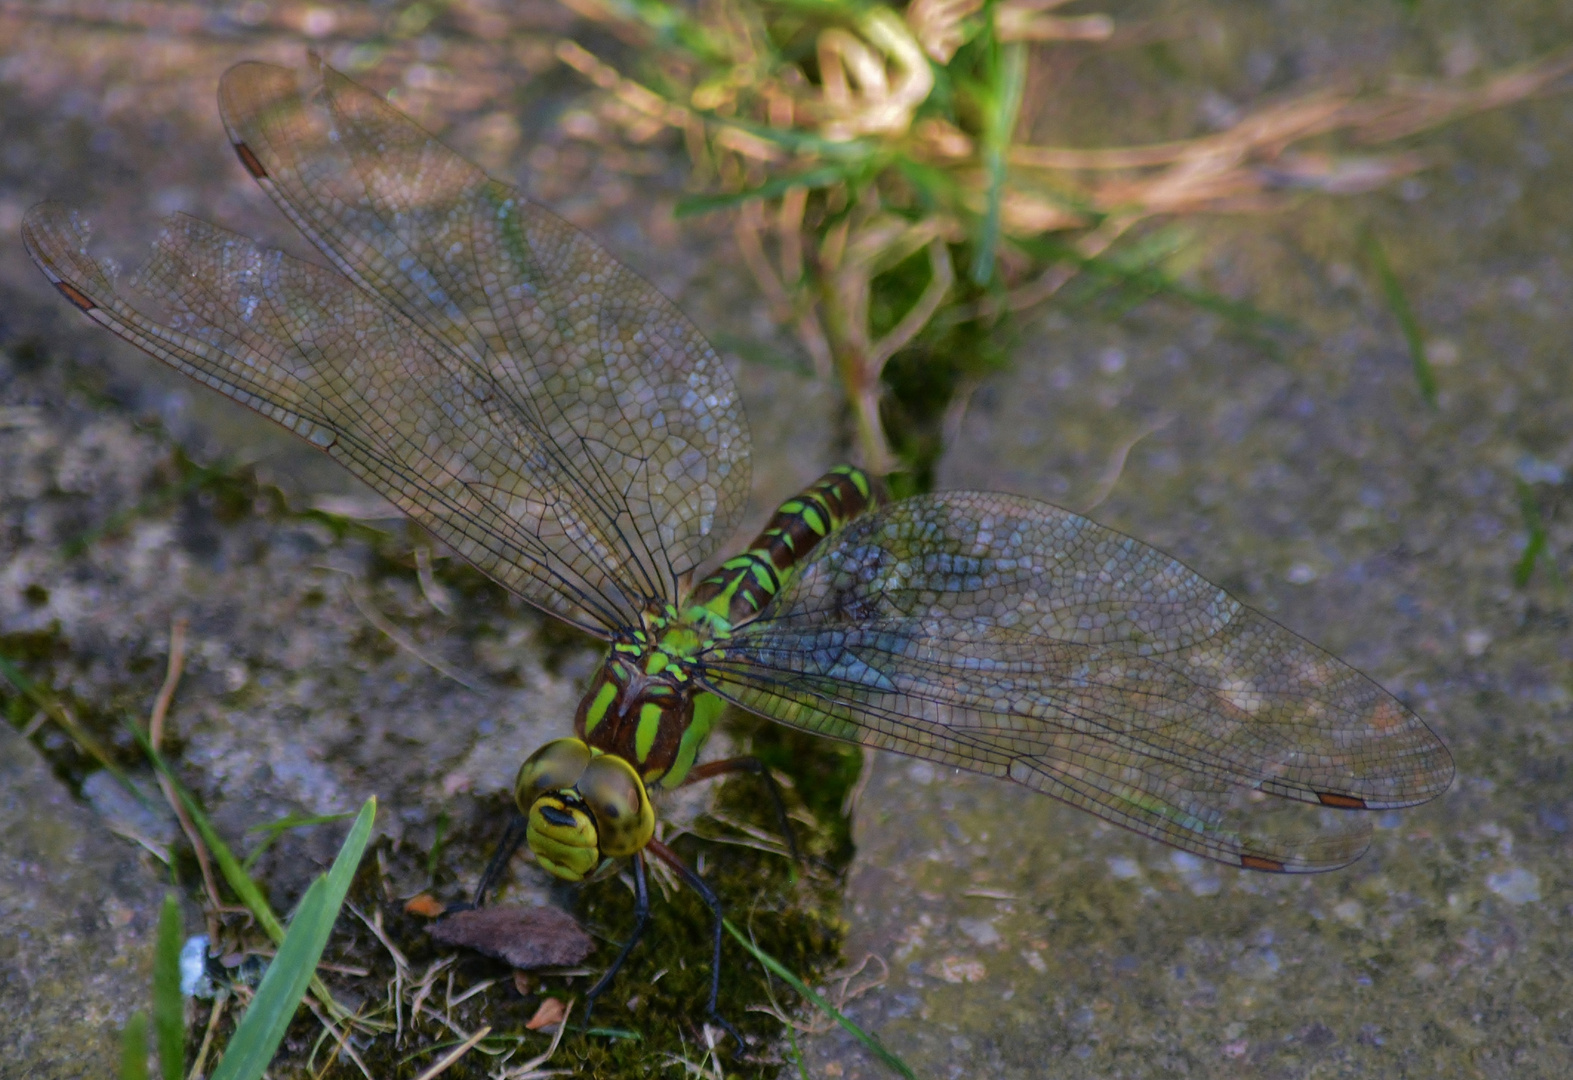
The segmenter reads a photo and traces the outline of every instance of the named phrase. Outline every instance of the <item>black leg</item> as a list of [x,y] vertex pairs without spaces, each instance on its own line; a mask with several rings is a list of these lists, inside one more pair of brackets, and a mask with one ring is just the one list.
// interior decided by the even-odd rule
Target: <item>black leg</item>
[[[488,864],[476,889],[470,907],[477,908],[483,906],[486,894],[492,890],[502,876],[513,857],[525,840],[529,820],[521,813],[515,811],[512,816],[502,839]],[[463,907],[456,904],[455,909]]]
[[590,1019],[596,1000],[606,989],[646,930],[649,920],[649,898],[647,888],[643,852],[634,854],[635,893],[636,897],[635,924],[631,934],[608,969],[586,995],[583,1023],[587,1029],[590,1025]]
[[708,1017],[734,1039],[740,1049],[746,1045],[740,1035],[731,1024],[720,1015],[717,1007],[721,967],[721,951],[723,931],[721,905],[719,899],[702,878],[668,847],[656,840],[650,840],[646,849],[676,870],[686,884],[697,893],[711,910],[713,917],[713,945],[712,976],[708,1004]]
[[764,782],[772,801],[780,830],[794,862],[800,864],[804,861],[797,844],[794,830],[789,819],[780,785],[762,761],[752,756],[739,756],[695,766],[683,782],[683,786],[731,772],[746,772],[759,776]]

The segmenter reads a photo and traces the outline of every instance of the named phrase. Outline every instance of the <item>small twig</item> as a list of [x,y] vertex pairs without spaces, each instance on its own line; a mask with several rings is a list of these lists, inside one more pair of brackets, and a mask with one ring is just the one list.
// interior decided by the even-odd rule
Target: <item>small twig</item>
[[435,581],[432,570],[430,549],[424,545],[417,545],[414,549],[414,560],[416,564],[417,579],[423,595],[431,606],[442,615],[452,616],[452,602],[446,589]]
[[791,858],[792,854],[779,836],[713,809],[706,812],[706,816],[719,824],[743,833],[748,839],[724,836],[708,836],[704,839],[714,842],[750,848],[766,853]]
[[455,1007],[475,996],[482,993],[503,980],[500,979],[488,979],[477,984],[447,1003],[449,1008]]
[[165,678],[158,692],[150,717],[148,729],[148,738],[154,749],[161,749],[163,729],[169,708],[183,672],[185,653],[185,639],[188,623],[185,618],[177,616],[171,621],[169,654]]
[[187,1080],[194,1080],[203,1075],[206,1058],[212,1046],[217,1024],[223,1012],[229,995],[221,990],[214,998],[214,1002],[195,1061],[187,1075]]
[[424,1009],[424,1002],[430,996],[438,974],[445,968],[456,960],[457,956],[448,956],[433,962],[419,981],[415,985],[415,992],[411,1002],[410,1015],[413,1029],[416,1018]]
[[467,1031],[449,1018],[428,1005],[423,1003],[417,1007],[420,1013],[426,1015],[446,1028],[459,1038],[467,1040],[471,1037],[471,1033]]
[[858,806],[872,778],[874,767],[875,754],[869,748],[864,748],[861,752],[860,771],[854,783],[844,796],[841,808],[842,817],[851,818],[856,812]]
[[416,643],[395,626],[372,605],[369,600],[363,600],[350,572],[335,567],[327,566],[323,568],[343,575],[346,592],[356,607],[371,625],[396,644],[439,673],[469,690],[480,692],[478,686],[439,660],[426,654]]
[[575,1003],[574,999],[570,998],[566,1005],[563,1018],[560,1022],[546,1051],[512,1070],[505,1070],[498,1074],[498,1080],[538,1080],[538,1078],[568,1074],[564,1071],[556,1070],[541,1072],[535,1071],[553,1057],[568,1027],[568,1021]]
[[1109,497],[1122,474],[1129,453],[1138,442],[1166,426],[1174,419],[1172,415],[1164,415],[1146,425],[1135,434],[1124,441],[1115,449],[1095,491],[1094,497],[1079,509],[1078,513],[1085,514],[1097,507]]
[[[320,1069],[316,1072],[314,1080],[320,1080],[333,1065],[338,1054],[343,1052],[353,1029],[349,1022],[342,1025],[329,1023],[325,1034],[335,1039],[336,1044],[333,1051],[327,1058]],[[319,1041],[312,1051],[314,1057],[321,1045]]]
[[432,1080],[450,1067],[463,1057],[491,1032],[491,1025],[484,1025],[466,1041],[455,1048],[425,1071],[418,1076],[415,1080]]
[[[176,792],[171,778],[160,771],[158,778],[160,789],[172,810],[197,859],[210,905],[207,915],[210,941],[217,938],[217,918],[229,908],[221,900],[209,852],[192,818]],[[171,621],[169,653],[165,678],[157,695],[149,719],[147,736],[154,753],[160,751],[164,725],[184,668],[187,620],[177,616]]]
[[911,341],[932,319],[954,282],[954,272],[947,243],[942,237],[935,237],[928,245],[932,278],[922,294],[896,326],[871,347],[868,363],[876,379],[890,357]]
[[[350,1058],[368,1080],[375,1080],[369,1069],[347,1037],[348,1033],[354,1022],[354,1018],[346,1016],[343,1021],[346,1037],[339,1045],[340,1051]],[[323,1015],[322,1008],[311,994],[302,999],[322,1026],[333,1033],[337,1030],[337,1024]]]
[[363,922],[388,952],[394,961],[398,971],[409,971],[409,960],[387,935],[383,927],[380,908],[375,910],[375,917],[369,917],[352,902],[346,901],[345,906]]
[[[878,954],[867,953],[858,964],[839,973],[826,975],[826,984],[836,980],[840,984],[836,992],[824,991],[825,995],[837,1011],[843,1011],[850,1002],[885,984],[889,978],[888,963]],[[805,1034],[815,1035],[824,1034],[837,1025],[834,1019],[821,1013],[816,1019],[807,1021],[795,1019],[783,1009],[771,993],[771,1006],[749,1006],[748,1011],[770,1015],[783,1025]],[[853,983],[872,961],[879,963],[881,973],[858,984]]]

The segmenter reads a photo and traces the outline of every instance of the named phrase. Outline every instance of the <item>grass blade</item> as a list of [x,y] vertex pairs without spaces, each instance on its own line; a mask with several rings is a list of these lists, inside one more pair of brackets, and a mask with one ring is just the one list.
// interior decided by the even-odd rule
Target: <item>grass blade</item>
[[1364,235],[1363,247],[1381,288],[1390,311],[1398,321],[1407,345],[1416,382],[1427,405],[1434,410],[1438,407],[1436,378],[1426,355],[1420,326],[1400,282],[1395,274],[1375,233],[1367,228]]
[[97,741],[79,725],[51,691],[35,683],[4,655],[0,655],[0,676],[10,682],[15,689],[27,697],[68,735],[82,751],[90,756],[122,786],[140,804],[146,807],[150,805],[146,796],[137,788]]
[[266,1070],[310,983],[368,842],[376,810],[376,798],[366,801],[328,873],[314,880],[300,903],[289,929],[224,1055],[211,1080],[256,1080]]
[[158,772],[168,779],[227,883],[236,896],[247,908],[276,945],[280,945],[285,937],[285,930],[261,891],[229,847],[219,835],[195,799],[176,778],[159,752],[148,743],[146,734],[134,724],[130,726],[133,735]]
[[322,815],[306,815],[292,814],[278,820],[251,827],[247,833],[263,833],[264,837],[240,865],[248,873],[258,860],[278,838],[291,829],[321,824],[328,824],[355,816],[348,812]]
[[1538,501],[1531,485],[1522,480],[1515,480],[1522,518],[1527,534],[1527,544],[1513,571],[1513,581],[1518,588],[1526,587],[1532,575],[1537,561],[1547,548],[1548,539]]
[[728,208],[756,199],[773,199],[796,187],[812,189],[823,188],[847,180],[859,170],[859,165],[854,163],[845,165],[825,165],[792,175],[778,177],[745,191],[687,196],[677,201],[674,210],[674,217],[681,218]]
[[993,275],[996,251],[999,242],[1007,157],[1019,113],[1027,73],[1027,48],[1025,42],[1012,42],[999,47],[997,79],[982,136],[981,152],[986,181],[984,214],[971,269],[971,279],[975,285],[985,286]]
[[147,1058],[148,1054],[148,1022],[146,1013],[140,1010],[131,1016],[122,1032],[121,1047],[120,1080],[148,1080]]
[[[1247,302],[1233,300],[1217,293],[1185,285],[1156,267],[1130,264],[1123,259],[1084,255],[1069,244],[1051,237],[1014,239],[1012,243],[1032,257],[1047,262],[1069,262],[1090,278],[1136,292],[1143,296],[1170,296],[1225,318],[1238,330],[1259,337],[1257,331],[1292,334],[1300,329],[1295,322],[1279,314],[1264,311]],[[1270,339],[1261,339],[1267,344],[1277,347]]]
[[883,1045],[876,1036],[864,1030],[834,1007],[777,960],[760,949],[728,920],[723,920],[724,929],[770,972],[780,978],[802,997],[811,1002],[856,1038],[887,1066],[908,1080],[916,1080],[916,1075],[908,1065]]
[[185,1073],[184,1053],[185,1039],[184,1001],[181,992],[180,956],[183,942],[183,923],[179,901],[172,893],[165,897],[160,913],[153,959],[153,985],[152,1022],[161,1074],[164,1080],[183,1080]]

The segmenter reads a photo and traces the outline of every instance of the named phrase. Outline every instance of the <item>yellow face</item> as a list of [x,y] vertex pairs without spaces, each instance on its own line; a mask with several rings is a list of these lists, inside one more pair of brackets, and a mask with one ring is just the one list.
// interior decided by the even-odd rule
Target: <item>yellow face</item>
[[516,803],[528,819],[526,841],[543,869],[566,881],[581,881],[605,871],[613,860],[634,854],[646,845],[654,833],[654,814],[643,782],[628,761],[593,749],[579,739],[563,738],[546,744],[522,764],[515,786]]

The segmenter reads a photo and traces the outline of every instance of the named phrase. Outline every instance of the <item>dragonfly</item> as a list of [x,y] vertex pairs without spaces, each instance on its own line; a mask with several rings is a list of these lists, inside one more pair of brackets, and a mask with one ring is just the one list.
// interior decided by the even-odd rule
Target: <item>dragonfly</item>
[[515,786],[518,828],[486,873],[478,898],[521,842],[546,872],[568,881],[594,880],[632,862],[637,896],[634,930],[588,999],[604,991],[648,922],[647,858],[669,862],[705,900],[715,920],[708,1015],[716,1017],[722,919],[716,894],[655,836],[660,793],[749,764],[746,759],[699,760],[727,704],[808,732],[1012,781],[1164,844],[1249,871],[1326,872],[1359,858],[1370,842],[1369,811],[1413,806],[1444,792],[1454,775],[1450,753],[1420,717],[1365,675],[1260,614],[1159,550],[1048,503],[1008,494],[950,490],[888,502],[863,470],[842,465],[784,504],[742,554],[716,564],[720,546],[737,532],[750,489],[750,438],[737,388],[723,360],[675,305],[587,236],[455,153],[378,95],[315,59],[308,73],[249,61],[227,71],[219,87],[220,112],[241,164],[327,261],[319,266],[182,214],[168,219],[149,259],[124,287],[88,252],[86,224],[58,203],[33,207],[21,228],[28,251],[52,284],[86,316],[182,373],[273,420],[341,463],[457,554],[517,597],[607,643],[567,735],[525,760]]

